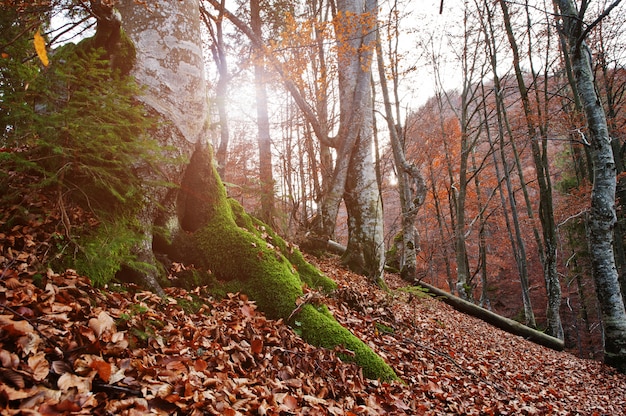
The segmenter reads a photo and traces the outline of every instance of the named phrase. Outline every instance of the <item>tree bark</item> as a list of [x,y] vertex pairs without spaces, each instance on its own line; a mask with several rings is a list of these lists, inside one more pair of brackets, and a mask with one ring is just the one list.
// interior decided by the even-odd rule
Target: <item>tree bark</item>
[[340,142],[337,152],[337,160],[330,190],[324,196],[322,203],[322,236],[333,235],[340,202],[344,199],[348,213],[348,226],[349,232],[347,250],[344,256],[344,262],[352,270],[366,276],[374,282],[382,283],[385,255],[382,209],[382,204],[375,170],[372,146],[373,135],[372,128],[372,96],[370,80],[371,61],[375,46],[375,32],[377,4],[376,0],[339,0],[337,4],[338,14],[335,20],[335,29],[339,52],[339,74],[340,124],[338,138]]
[[[272,160],[271,141],[269,121],[267,92],[264,60],[264,55],[260,52],[254,61],[254,73],[257,119],[257,138],[259,157],[259,175],[261,207],[259,217],[268,224],[273,225],[274,201],[274,182],[272,168]],[[262,30],[261,9],[260,0],[250,0],[250,5],[251,27],[255,36],[262,40]]]
[[605,336],[604,344],[605,362],[626,374],[626,312],[620,289],[613,250],[613,230],[616,220],[615,204],[616,170],[605,114],[595,88],[591,62],[591,52],[584,39],[583,25],[584,9],[579,12],[571,0],[555,0],[561,13],[562,28],[568,43],[577,90],[584,107],[590,139],[590,147],[593,165],[593,184],[590,213],[588,219],[588,241],[592,258],[592,271],[601,312]]
[[417,284],[422,287],[454,308],[459,311],[478,318],[499,328],[510,333],[521,336],[533,342],[550,348],[559,351],[564,350],[564,344],[563,340],[558,339],[526,326],[518,322],[496,314],[473,303],[467,301],[428,284],[420,282]]
[[[354,352],[353,356],[343,357],[361,364],[365,377],[393,380],[397,378],[392,369],[366,345],[338,323],[323,306],[306,305],[296,309],[298,298],[303,296],[303,285],[322,290],[331,290],[337,285],[304,260],[298,250],[291,248],[265,224],[247,215],[241,206],[227,198],[225,188],[216,172],[212,153],[206,139],[206,118],[208,114],[201,47],[199,4],[196,0],[172,2],[161,0],[151,12],[131,0],[124,0],[120,7],[128,33],[139,51],[135,73],[138,83],[147,85],[142,98],[170,127],[160,129],[158,138],[164,146],[171,145],[190,160],[187,165],[173,163],[161,167],[173,183],[180,185],[173,198],[170,192],[155,195],[153,200],[145,202],[146,208],[142,221],[148,231],[157,219],[151,214],[164,212],[155,206],[164,206],[170,215],[164,223],[171,224],[174,244],[170,248],[172,254],[197,260],[197,264],[213,271],[219,280],[229,282],[229,286],[249,295],[270,318],[300,323],[304,339],[316,345],[331,348],[341,345]],[[144,251],[151,253],[151,235],[147,235]]]

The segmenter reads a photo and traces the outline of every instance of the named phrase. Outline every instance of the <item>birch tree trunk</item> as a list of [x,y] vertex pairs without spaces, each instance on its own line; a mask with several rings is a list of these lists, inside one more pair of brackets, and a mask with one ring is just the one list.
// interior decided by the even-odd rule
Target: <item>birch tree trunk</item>
[[605,114],[594,85],[594,77],[591,64],[591,52],[584,39],[586,33],[583,29],[584,8],[579,12],[572,0],[555,0],[561,13],[562,29],[567,39],[577,89],[586,115],[593,166],[593,184],[590,213],[588,219],[588,240],[592,261],[592,270],[604,328],[604,359],[606,363],[615,367],[626,374],[626,313],[619,285],[613,250],[613,230],[616,220],[615,204],[616,170]]
[[372,124],[371,62],[375,45],[376,10],[377,4],[376,0],[339,0],[337,4],[338,14],[335,20],[335,28],[339,52],[340,125],[338,137],[340,144],[337,150],[337,159],[331,188],[322,202],[323,230],[327,236],[332,234],[329,230],[334,229],[342,196],[348,212],[348,242],[343,261],[355,272],[366,275],[372,280],[378,282],[382,279],[385,256],[382,210],[382,206],[376,174],[372,146],[373,135]]

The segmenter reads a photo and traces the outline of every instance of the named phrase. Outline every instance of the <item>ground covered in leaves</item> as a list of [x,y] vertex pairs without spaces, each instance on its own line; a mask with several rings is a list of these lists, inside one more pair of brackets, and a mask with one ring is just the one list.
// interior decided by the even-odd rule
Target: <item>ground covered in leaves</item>
[[41,225],[23,224],[0,236],[0,413],[4,415],[58,414],[187,415],[229,415],[248,414],[271,415],[318,415],[438,414],[623,415],[626,408],[626,377],[597,362],[579,359],[565,352],[555,352],[489,326],[415,290],[401,289],[407,285],[393,275],[387,276],[391,291],[386,293],[365,283],[364,279],[345,271],[334,258],[310,260],[339,283],[339,290],[323,299],[338,320],[378,352],[394,369],[403,382],[386,383],[365,379],[356,366],[338,359],[346,351],[315,348],[303,342],[296,333],[281,321],[267,320],[244,295],[234,294],[217,301],[206,295],[202,289],[191,292],[171,287],[165,299],[131,286],[95,289],[87,278],[72,271],[37,273],[37,258],[47,249]]

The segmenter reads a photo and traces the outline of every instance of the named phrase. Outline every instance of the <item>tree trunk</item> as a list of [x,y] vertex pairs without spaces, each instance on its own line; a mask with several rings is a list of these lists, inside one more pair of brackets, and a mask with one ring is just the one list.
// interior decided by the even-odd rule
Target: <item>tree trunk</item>
[[[151,13],[131,0],[122,0],[118,6],[122,19],[123,28],[135,45],[138,57],[132,72],[138,82],[144,86],[140,99],[162,119],[168,121],[155,133],[156,139],[167,149],[167,156],[173,158],[190,156],[194,144],[207,138],[208,110],[203,64],[202,48],[196,37],[200,32],[200,21],[197,2],[160,2],[160,7],[154,9]],[[175,198],[167,188],[159,187],[152,190],[151,201],[147,201],[139,219],[146,239],[137,249],[137,257],[150,265],[156,263],[152,250],[153,228],[155,224],[168,225],[174,233],[179,227],[176,215]],[[180,185],[184,169],[182,164],[172,163],[162,168],[162,172],[168,181]],[[143,278],[152,289],[162,292],[156,281],[159,276],[148,272]],[[196,20],[188,17],[197,16]]]
[[[259,216],[263,221],[271,225],[273,224],[274,200],[274,182],[272,170],[272,160],[271,143],[266,85],[264,58],[263,54],[259,53],[254,62],[254,75],[257,118],[257,137],[259,156],[259,174],[261,205]],[[260,0],[250,0],[250,5],[251,27],[254,34],[260,39],[262,39],[262,23],[260,13]]]
[[593,164],[593,184],[590,213],[588,219],[588,239],[592,261],[592,270],[601,311],[605,336],[604,349],[606,363],[615,367],[626,374],[626,313],[619,285],[613,250],[613,230],[616,221],[615,204],[616,170],[604,110],[596,92],[591,64],[591,52],[583,37],[583,23],[584,9],[580,14],[571,0],[555,0],[561,12],[562,28],[568,41],[577,90],[584,107],[589,132],[591,153]]
[[[527,326],[536,327],[536,322],[531,302],[528,270],[525,243],[522,236],[516,198],[511,178],[511,171],[508,166],[507,157],[505,150],[505,136],[508,136],[514,155],[521,187],[525,190],[525,183],[521,166],[508,120],[504,98],[504,92],[497,72],[498,64],[495,36],[491,20],[494,16],[488,9],[488,5],[485,1],[485,8],[482,12],[487,12],[487,16],[482,18],[483,29],[493,76],[494,92],[500,153],[504,174],[514,234],[509,231],[513,253],[517,264],[521,286],[525,318]],[[526,193],[525,198],[530,217],[532,218],[532,209]],[[537,232],[533,224],[533,230],[538,243],[541,247]]]
[[450,305],[459,311],[478,318],[499,328],[510,333],[521,336],[533,342],[550,348],[559,351],[563,350],[564,346],[563,340],[547,335],[541,332],[523,325],[518,322],[496,314],[475,304],[455,296],[428,284],[420,282],[417,286],[421,286],[429,292],[438,297],[444,302]]
[[[193,260],[194,264],[211,270],[219,280],[228,282],[226,287],[248,294],[270,318],[300,323],[303,338],[316,345],[331,348],[341,345],[354,352],[354,356],[343,357],[361,364],[365,377],[389,380],[397,378],[392,369],[366,345],[334,320],[325,307],[306,304],[296,309],[298,298],[303,295],[303,285],[327,291],[337,286],[318,270],[306,262],[299,251],[290,247],[266,225],[246,214],[241,206],[226,197],[226,191],[216,171],[211,151],[206,141],[207,111],[201,44],[199,5],[196,0],[173,2],[162,0],[150,13],[132,0],[125,0],[120,6],[126,30],[137,47],[138,56],[135,74],[137,81],[146,86],[142,100],[156,111],[167,127],[160,128],[158,138],[163,145],[168,145],[190,159],[187,165],[173,163],[160,167],[172,182],[180,186],[176,196],[169,192],[154,195],[154,199],[145,203],[147,209],[141,219],[146,229],[150,230],[157,220],[158,206],[164,206],[170,216],[161,223],[170,226],[174,241],[167,254]],[[151,254],[151,234],[142,249]]]
[[[201,10],[203,19],[211,37],[212,42],[211,47],[212,56],[218,71],[218,78],[215,90],[215,103],[218,111],[220,135],[219,143],[214,144],[216,151],[215,156],[217,165],[218,173],[223,180],[226,180],[226,167],[228,156],[228,148],[230,136],[228,114],[226,104],[228,89],[231,77],[228,71],[228,66],[226,58],[225,47],[223,32],[223,23],[224,19],[223,12],[219,9],[216,17],[209,16],[202,8]],[[211,20],[215,23],[215,29],[211,23]]]
[[395,122],[388,89],[380,35],[377,28],[376,52],[377,56],[377,64],[385,111],[385,116],[390,134],[390,138],[398,182],[398,190],[401,208],[402,239],[400,261],[400,276],[407,281],[414,281],[418,278],[416,274],[417,266],[416,254],[418,247],[418,235],[414,223],[419,209],[424,202],[426,194],[426,186],[420,171],[416,166],[409,164],[406,159],[404,146],[401,138],[402,132],[400,125]]
[[[563,329],[560,316],[561,288],[557,272],[556,256],[557,242],[556,226],[554,218],[552,198],[552,189],[550,180],[547,153],[547,147],[542,152],[539,143],[539,138],[534,124],[536,119],[531,108],[527,90],[520,65],[520,58],[517,45],[511,25],[507,3],[503,1],[500,4],[503,14],[506,32],[513,55],[514,68],[526,120],[528,136],[530,139],[537,180],[539,187],[539,215],[543,233],[543,244],[538,244],[538,250],[544,250],[541,254],[546,290],[548,296],[547,319],[547,333],[560,339],[564,338]],[[546,141],[544,136],[544,147]],[[529,60],[533,58],[529,55]]]
[[[336,149],[337,157],[334,169],[319,205],[320,214],[314,228],[317,234],[327,239],[333,237],[341,201],[344,197],[353,198],[346,205],[352,220],[348,225],[354,229],[350,234],[351,243],[346,254],[347,264],[357,272],[367,273],[372,280],[381,279],[384,262],[384,243],[382,211],[377,182],[370,179],[374,170],[371,143],[371,103],[370,68],[375,38],[376,0],[342,0],[337,3],[338,15],[335,19],[339,55],[340,125],[336,140],[330,140],[327,136],[325,120],[320,121],[313,109],[306,101],[293,80],[289,79],[280,62],[266,54],[265,56],[279,75],[321,143],[323,168],[330,164],[327,145],[332,144]],[[232,13],[224,11],[224,15],[234,23],[251,41],[259,51],[265,52],[265,44],[244,22]],[[206,0],[215,7],[223,9],[218,0]],[[349,170],[361,168],[365,170],[353,172]],[[352,177],[348,185],[348,174]]]
[[382,204],[374,165],[372,145],[372,110],[370,76],[370,68],[375,44],[376,0],[342,0],[337,2],[338,14],[335,20],[335,29],[340,52],[339,61],[340,126],[338,137],[340,143],[337,152],[337,159],[331,188],[324,196],[322,203],[322,236],[329,236],[333,234],[340,202],[344,198],[349,218],[348,222],[349,236],[344,262],[354,271],[368,276],[372,281],[378,282],[382,280],[385,257],[382,210]]

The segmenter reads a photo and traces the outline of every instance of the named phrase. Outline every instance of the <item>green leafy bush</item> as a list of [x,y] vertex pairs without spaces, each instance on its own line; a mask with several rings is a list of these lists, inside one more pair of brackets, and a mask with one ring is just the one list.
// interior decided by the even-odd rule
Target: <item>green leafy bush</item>
[[30,84],[28,92],[16,98],[18,102],[6,103],[12,107],[12,119],[5,126],[4,145],[13,152],[5,152],[5,158],[10,158],[17,170],[25,170],[39,177],[40,181],[31,184],[34,190],[55,189],[65,198],[69,198],[94,211],[110,211],[112,207],[127,211],[137,207],[129,206],[141,202],[142,183],[137,171],[149,167],[160,159],[157,144],[146,134],[155,124],[146,114],[146,110],[133,97],[137,95],[138,89],[132,78],[122,76],[108,66],[103,50],[94,50],[77,55],[74,46],[66,46],[55,56],[50,67],[37,74]]

